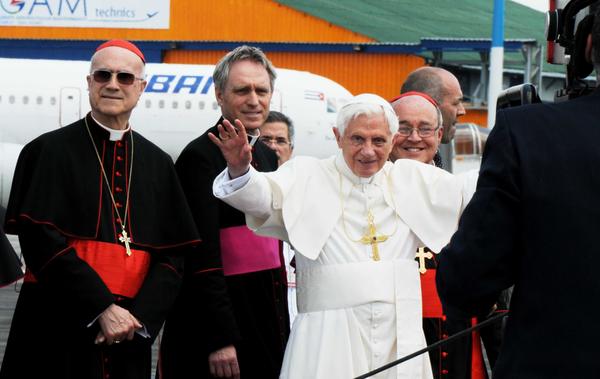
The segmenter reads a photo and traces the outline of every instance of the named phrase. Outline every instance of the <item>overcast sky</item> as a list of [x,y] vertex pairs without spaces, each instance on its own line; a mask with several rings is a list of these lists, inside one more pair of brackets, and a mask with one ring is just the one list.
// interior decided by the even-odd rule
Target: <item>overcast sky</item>
[[544,12],[548,10],[549,6],[549,0],[511,0],[514,2],[522,4],[539,11]]

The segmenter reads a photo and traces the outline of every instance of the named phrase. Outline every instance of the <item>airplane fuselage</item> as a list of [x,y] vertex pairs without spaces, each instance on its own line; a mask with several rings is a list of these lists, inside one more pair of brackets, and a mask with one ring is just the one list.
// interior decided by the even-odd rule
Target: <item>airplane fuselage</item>
[[[79,61],[0,59],[0,161],[0,198],[2,205],[6,205],[18,153],[25,144],[44,133],[67,125],[81,118],[90,110],[88,98],[86,78],[89,72],[89,62]],[[129,122],[134,129],[158,145],[175,159],[187,144],[215,124],[221,113],[215,98],[212,76],[213,65],[147,64],[146,69],[147,86]],[[324,157],[332,154],[338,149],[331,129],[335,124],[338,107],[352,95],[340,85],[326,78],[306,72],[279,69],[270,109],[282,112],[293,120],[295,129],[294,155],[306,155]]]

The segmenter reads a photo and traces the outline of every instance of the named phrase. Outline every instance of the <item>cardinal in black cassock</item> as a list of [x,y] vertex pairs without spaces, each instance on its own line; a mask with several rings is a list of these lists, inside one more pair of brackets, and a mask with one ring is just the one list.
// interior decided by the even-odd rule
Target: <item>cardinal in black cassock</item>
[[[6,216],[6,232],[19,235],[27,270],[17,304],[0,374],[0,378],[150,378],[151,346],[176,296],[181,280],[182,262],[181,255],[189,248],[200,243],[192,217],[169,156],[139,134],[130,130],[116,140],[89,115],[69,126],[42,135],[24,147],[18,160]],[[113,303],[126,309],[143,324],[132,340],[110,345],[94,343],[99,331],[97,317]]]

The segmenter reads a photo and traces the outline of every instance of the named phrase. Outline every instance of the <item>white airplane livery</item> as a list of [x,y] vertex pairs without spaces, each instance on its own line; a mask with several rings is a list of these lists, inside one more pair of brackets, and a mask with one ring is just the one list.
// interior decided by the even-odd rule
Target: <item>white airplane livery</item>
[[[86,77],[89,71],[89,62],[0,58],[0,198],[2,206],[6,206],[18,154],[24,145],[43,133],[65,126],[83,117],[89,110]],[[132,115],[131,124],[134,129],[159,146],[175,159],[186,145],[214,124],[220,116],[220,110],[216,101],[212,76],[214,65],[146,64],[147,87]],[[352,96],[350,92],[334,81],[311,73],[277,68],[277,77],[270,109],[284,113],[293,120],[295,129],[294,154],[324,157],[332,154],[338,149],[331,129],[335,123],[338,108]]]

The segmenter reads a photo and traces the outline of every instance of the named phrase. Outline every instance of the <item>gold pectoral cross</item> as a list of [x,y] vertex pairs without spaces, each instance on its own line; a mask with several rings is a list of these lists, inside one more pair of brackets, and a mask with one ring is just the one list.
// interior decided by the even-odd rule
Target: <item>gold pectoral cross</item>
[[130,237],[128,237],[128,235],[125,229],[123,227],[122,232],[119,237],[119,241],[125,245],[126,250],[126,254],[130,257],[132,253],[129,245],[131,241]]
[[427,270],[425,266],[425,259],[432,259],[434,255],[430,252],[425,252],[424,247],[419,247],[415,256],[415,257],[419,259],[419,271],[421,274],[425,274]]
[[376,228],[374,222],[374,218],[371,212],[369,211],[367,216],[368,224],[368,234],[361,237],[360,242],[364,244],[370,244],[372,248],[373,260],[378,262],[380,259],[378,247],[378,243],[384,242],[388,239],[388,235],[382,235],[376,236]]

